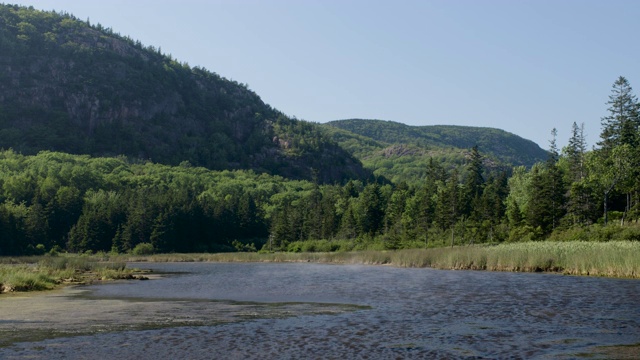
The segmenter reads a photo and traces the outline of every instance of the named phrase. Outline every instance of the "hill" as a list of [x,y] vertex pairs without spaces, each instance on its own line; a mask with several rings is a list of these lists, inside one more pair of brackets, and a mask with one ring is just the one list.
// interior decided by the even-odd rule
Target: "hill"
[[363,162],[365,166],[380,176],[384,176],[394,181],[412,181],[424,175],[425,165],[429,158],[434,158],[450,168],[464,164],[469,149],[477,145],[480,151],[485,157],[485,166],[490,169],[508,168],[521,165],[529,167],[547,158],[547,152],[533,142],[502,130],[491,128],[437,125],[433,126],[411,126],[391,121],[354,119],[332,121],[322,125],[333,139]]
[[99,24],[93,25],[69,15],[10,5],[0,5],[0,148],[11,148],[25,154],[34,154],[42,150],[101,156],[125,155],[132,158],[174,165],[186,162],[211,169],[248,169],[298,179],[317,179],[325,183],[367,176],[360,162],[322,133],[317,125],[289,118],[266,104],[245,85],[224,78],[203,68],[193,68],[164,54],[160,50],[117,34]]

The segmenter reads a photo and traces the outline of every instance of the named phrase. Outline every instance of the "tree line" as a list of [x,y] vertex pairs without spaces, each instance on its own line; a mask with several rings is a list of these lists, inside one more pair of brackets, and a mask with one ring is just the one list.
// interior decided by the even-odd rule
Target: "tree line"
[[173,252],[344,250],[375,248],[389,249],[561,238],[571,239],[603,231],[607,240],[620,229],[618,236],[635,240],[640,239],[638,228],[619,226],[637,222],[639,209],[640,107],[627,80],[622,76],[614,83],[597,148],[588,151],[583,126],[574,123],[568,145],[561,150],[557,148],[555,129],[552,133],[548,159],[529,168],[517,167],[510,171],[487,171],[481,151],[476,145],[468,151],[465,168],[447,167],[432,158],[425,167],[423,180],[412,184],[354,180],[341,184],[323,184],[318,181],[294,180],[247,170],[213,171],[184,162],[177,167],[130,160],[124,157],[100,158],[45,151],[29,157],[8,149],[0,153],[0,255],[32,254],[50,250],[75,252],[98,251],[128,252],[140,243],[151,244],[157,252]]

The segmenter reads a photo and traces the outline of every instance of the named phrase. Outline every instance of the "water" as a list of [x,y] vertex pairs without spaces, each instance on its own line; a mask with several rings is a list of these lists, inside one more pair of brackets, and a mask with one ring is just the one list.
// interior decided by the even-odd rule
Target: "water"
[[[251,306],[252,316],[237,317],[227,322],[131,331],[113,330],[102,333],[15,344],[0,351],[0,358],[104,358],[273,359],[329,358],[370,359],[385,358],[516,358],[577,358],[585,356],[598,346],[640,343],[640,281],[553,275],[392,268],[379,266],[355,266],[304,264],[230,264],[205,263],[145,264],[135,266],[173,274],[161,280],[117,283],[88,287],[83,299],[129,299],[133,302],[145,301],[152,307],[156,301],[173,302],[176,308],[188,303],[217,302],[232,307]],[[206,313],[206,309],[195,307],[192,314],[196,319]]]

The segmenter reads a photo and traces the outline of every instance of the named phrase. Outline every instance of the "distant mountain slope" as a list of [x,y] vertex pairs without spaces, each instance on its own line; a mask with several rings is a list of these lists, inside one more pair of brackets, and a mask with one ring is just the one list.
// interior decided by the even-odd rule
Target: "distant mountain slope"
[[531,141],[499,129],[474,127],[437,125],[433,126],[411,126],[396,122],[376,120],[350,119],[333,121],[323,124],[331,137],[363,162],[365,166],[377,174],[395,181],[412,181],[424,175],[426,161],[431,157],[451,167],[464,165],[468,150],[476,145],[485,157],[485,165],[489,168],[509,167],[522,165],[530,166],[547,158],[547,152]]
[[441,125],[425,126],[411,126],[396,122],[377,120],[350,119],[330,122],[326,124],[335,127],[388,144],[414,144],[422,147],[443,148],[450,147],[468,149],[476,145],[484,152],[492,155],[504,162],[514,165],[532,166],[535,162],[546,160],[547,152],[539,147],[536,143],[499,129],[479,127]]
[[245,85],[234,82],[201,68],[192,68],[175,60],[156,49],[116,34],[100,25],[94,26],[70,16],[17,6],[0,4],[0,148],[11,148],[26,154],[47,150],[99,156],[120,155],[174,165],[185,161],[212,169],[252,169],[292,178],[309,179],[331,182],[367,176],[361,163],[320,131],[317,125],[288,118],[265,103]]

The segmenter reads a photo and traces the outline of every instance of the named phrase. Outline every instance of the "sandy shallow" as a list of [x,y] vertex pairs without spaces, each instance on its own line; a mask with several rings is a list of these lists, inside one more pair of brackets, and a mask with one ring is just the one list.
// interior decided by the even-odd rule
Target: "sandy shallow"
[[[218,266],[213,278],[196,282],[187,275],[160,275],[147,282],[115,282],[113,288],[135,290],[128,295],[104,290],[112,286],[71,286],[49,292],[0,294],[0,359],[96,359],[135,358],[139,359],[176,358],[206,359],[215,358],[243,359],[250,358],[273,359],[300,358],[300,354],[324,354],[326,358],[350,357],[355,359],[392,358],[541,358],[638,359],[639,345],[597,346],[608,342],[592,342],[593,346],[575,346],[576,340],[558,335],[551,343],[536,338],[530,343],[515,343],[513,351],[523,349],[518,355],[506,356],[511,350],[494,351],[481,336],[491,333],[510,336],[509,329],[498,330],[487,327],[467,329],[467,324],[485,324],[475,311],[464,307],[448,309],[447,304],[468,300],[469,295],[456,287],[461,275],[474,276],[475,284],[484,273],[442,273],[432,288],[441,291],[454,288],[433,311],[420,309],[439,298],[419,291],[411,281],[395,284],[398,279],[377,268],[375,276],[370,274],[372,269],[351,268],[350,278],[361,279],[367,287],[353,302],[336,297],[339,282],[331,277],[333,267],[268,267],[268,274],[256,273],[244,278],[259,282],[245,283],[224,273]],[[377,294],[383,301],[366,306],[311,302],[264,302],[210,300],[222,297],[247,300],[245,292],[233,293],[233,289],[250,289],[261,294],[260,299],[285,292],[286,296],[276,297],[270,301],[290,301],[300,294],[317,296],[327,291],[327,287],[315,288],[319,284],[329,285],[335,292],[327,295],[332,301],[368,303],[363,299]],[[535,307],[517,314],[534,320],[540,318],[552,327],[557,325],[552,318],[571,325],[566,313],[561,318]],[[602,327],[604,334],[635,324],[619,314],[621,322],[613,328]],[[595,317],[589,326],[598,326],[597,320],[607,322],[614,315],[603,313]],[[416,301],[383,300],[397,292]],[[562,277],[552,277],[540,284],[557,283]],[[272,277],[283,286],[278,288],[265,280]],[[344,288],[351,295],[353,283],[344,281]],[[546,351],[544,346],[553,346],[562,341],[555,352]],[[546,299],[541,288],[535,288],[538,299]],[[446,281],[444,275],[455,275],[455,281]],[[441,325],[418,325],[443,320]],[[525,277],[532,282],[539,279],[523,275],[514,279]],[[525,356],[525,349],[539,356]],[[304,278],[304,274],[315,274],[316,278]],[[471,294],[481,292],[471,288]],[[538,330],[543,335],[549,329]],[[215,289],[216,294],[205,289]],[[498,343],[505,338],[495,338]]]
[[224,301],[169,299],[170,300],[92,298],[88,291],[80,287],[68,287],[54,291],[37,293],[3,294],[0,298],[0,347],[5,347],[20,342],[35,342],[54,338],[120,331],[157,329],[186,326],[208,326],[256,319],[273,318],[285,318],[303,315],[322,314],[336,314],[357,309],[353,306],[345,305],[293,303],[269,304]]

